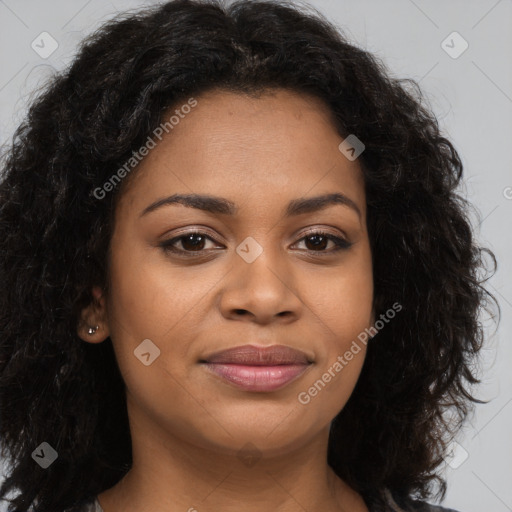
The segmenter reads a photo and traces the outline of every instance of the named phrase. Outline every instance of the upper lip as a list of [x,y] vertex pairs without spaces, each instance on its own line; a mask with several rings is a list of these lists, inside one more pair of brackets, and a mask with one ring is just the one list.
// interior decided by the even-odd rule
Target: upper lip
[[276,345],[261,347],[250,345],[243,345],[216,352],[205,358],[202,362],[211,363],[225,363],[246,365],[259,366],[287,365],[296,364],[308,364],[312,362],[309,358],[307,354],[297,349],[282,345]]

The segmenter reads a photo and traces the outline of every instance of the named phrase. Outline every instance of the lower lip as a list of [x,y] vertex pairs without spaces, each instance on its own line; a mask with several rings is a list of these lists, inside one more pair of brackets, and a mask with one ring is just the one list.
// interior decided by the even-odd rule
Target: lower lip
[[247,391],[254,391],[265,392],[277,390],[294,380],[308,369],[310,364],[283,365],[273,366],[249,366],[236,364],[218,363],[206,363],[206,368],[238,387]]

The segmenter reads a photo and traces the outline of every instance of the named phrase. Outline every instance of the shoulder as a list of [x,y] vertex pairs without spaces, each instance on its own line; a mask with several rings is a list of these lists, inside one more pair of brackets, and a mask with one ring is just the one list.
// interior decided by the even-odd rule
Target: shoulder
[[446,508],[438,505],[434,505],[424,502],[416,501],[414,507],[416,508],[409,509],[413,512],[459,512],[450,508]]
[[459,512],[457,510],[436,505],[430,504],[424,501],[416,500],[410,497],[399,496],[393,493],[391,493],[389,489],[384,489],[379,494],[379,500],[375,503],[376,507],[370,507],[370,512],[380,512],[382,510],[397,512]]
[[[64,512],[104,512],[99,503],[96,496],[92,496],[78,501],[73,505],[61,510]],[[36,507],[35,509],[33,503],[28,507],[28,512],[36,512]]]
[[103,512],[99,504],[96,499],[96,495],[82,500],[73,506],[66,509],[62,512]]
[[437,505],[433,505],[425,502],[420,502],[419,501],[415,502],[415,508],[411,509],[411,512],[460,512],[456,510],[455,509],[447,508]]

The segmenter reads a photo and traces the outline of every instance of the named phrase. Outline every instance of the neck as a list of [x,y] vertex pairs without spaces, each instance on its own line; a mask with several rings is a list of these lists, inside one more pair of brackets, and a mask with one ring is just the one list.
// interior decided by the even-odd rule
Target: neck
[[212,512],[220,510],[227,512],[238,512],[242,502],[244,512],[260,512],[265,509],[279,512],[295,512],[305,510],[367,512],[367,508],[360,496],[337,476],[327,464],[328,426],[312,439],[298,446],[277,450],[260,450],[253,445],[231,452],[223,448],[195,444],[164,431],[154,423],[149,423],[146,416],[139,416],[136,422],[131,422],[133,464],[131,469],[118,484],[97,496],[104,512],[132,512],[149,509],[154,512]]

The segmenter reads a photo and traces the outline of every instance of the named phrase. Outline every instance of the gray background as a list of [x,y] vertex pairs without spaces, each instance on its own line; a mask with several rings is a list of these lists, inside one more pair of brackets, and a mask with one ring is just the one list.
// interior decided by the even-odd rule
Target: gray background
[[[512,0],[391,0],[310,0],[311,4],[341,27],[350,40],[382,58],[394,76],[414,78],[419,81],[447,136],[453,140],[465,166],[465,183],[461,192],[474,202],[481,214],[482,223],[475,220],[479,240],[495,252],[499,263],[498,271],[489,282],[489,288],[499,299],[502,310],[502,321],[496,333],[491,323],[483,319],[489,334],[483,354],[483,383],[479,388],[479,397],[491,401],[485,405],[479,405],[455,445],[453,455],[443,467],[448,483],[448,493],[443,505],[465,512],[512,512],[512,367],[511,320],[512,297],[511,274],[512,158],[510,150],[512,143]],[[0,0],[0,143],[8,142],[36,89],[54,70],[60,70],[70,62],[81,39],[119,11],[157,3],[136,1],[66,0]],[[39,55],[30,45],[34,41],[42,47],[40,33],[47,31],[58,42],[58,48],[48,57]],[[50,49],[50,39],[45,39],[44,48]],[[469,47],[457,56],[463,48],[465,39]],[[454,30],[462,36],[449,36]]]

